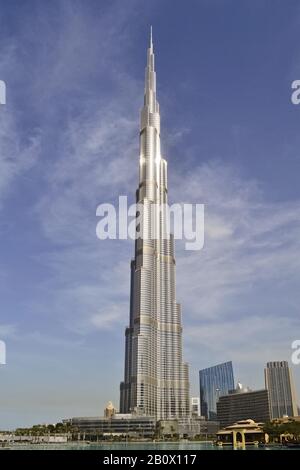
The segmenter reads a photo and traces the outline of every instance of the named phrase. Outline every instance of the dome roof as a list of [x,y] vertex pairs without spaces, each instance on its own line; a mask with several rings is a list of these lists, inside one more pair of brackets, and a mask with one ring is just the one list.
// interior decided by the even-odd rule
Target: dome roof
[[241,382],[237,382],[236,390],[239,391],[243,390],[243,386]]
[[114,408],[113,403],[110,401],[109,401],[106,407],[106,409],[113,410]]

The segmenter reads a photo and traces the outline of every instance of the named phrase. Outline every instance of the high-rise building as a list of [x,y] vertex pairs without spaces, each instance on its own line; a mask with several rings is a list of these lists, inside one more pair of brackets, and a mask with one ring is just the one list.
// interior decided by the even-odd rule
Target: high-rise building
[[200,391],[201,413],[202,416],[209,420],[217,420],[217,411],[216,404],[220,396],[227,394],[229,391],[234,389],[234,379],[232,363],[231,361],[220,364],[199,371],[200,385]]
[[161,156],[160,137],[160,119],[159,106],[156,96],[156,78],[152,37],[151,32],[150,45],[147,52],[147,64],[145,74],[145,82],[144,105],[141,111],[140,132],[139,181],[135,199],[143,209],[136,224],[137,230],[143,229],[143,237],[136,238],[135,247],[135,256],[131,264],[130,319],[125,334],[125,365],[124,380],[120,386],[120,413],[130,412],[165,419],[185,417],[189,414],[189,390],[188,365],[182,360],[182,339],[181,308],[176,299],[174,239],[171,234],[166,237],[166,214],[158,210],[157,207],[166,204],[168,199],[167,180],[167,161]]
[[268,391],[264,389],[262,390],[253,391],[246,388],[242,388],[237,387],[237,389],[231,391],[226,395],[220,396],[219,400],[217,403],[217,417],[221,428],[229,426],[238,421],[251,419],[258,423],[262,422],[263,423],[270,421],[269,402]]
[[264,371],[265,373],[265,386],[269,393],[270,411],[271,419],[280,418],[287,416],[293,417],[298,415],[296,399],[296,394],[291,369],[290,369],[287,361],[276,361],[274,362],[268,362]]
[[200,412],[200,398],[198,397],[192,397],[191,400],[191,416],[194,417],[199,417],[201,413]]

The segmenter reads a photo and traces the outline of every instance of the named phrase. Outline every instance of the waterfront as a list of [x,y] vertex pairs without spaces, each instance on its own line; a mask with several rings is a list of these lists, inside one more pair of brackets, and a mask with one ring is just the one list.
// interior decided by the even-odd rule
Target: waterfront
[[[232,446],[228,446],[222,447],[214,446],[212,441],[199,442],[199,441],[190,442],[182,441],[176,442],[131,442],[125,443],[117,442],[95,443],[83,443],[71,442],[67,444],[12,444],[8,447],[1,449],[0,450],[8,449],[13,450],[76,450],[117,451],[121,450],[128,451],[138,450],[161,451],[169,451],[173,450],[182,451],[186,451],[227,450],[232,450]],[[267,446],[263,448],[254,446],[247,446],[246,450],[292,450],[285,447],[277,446]],[[300,449],[292,449],[296,451]],[[245,450],[240,448],[239,450]]]

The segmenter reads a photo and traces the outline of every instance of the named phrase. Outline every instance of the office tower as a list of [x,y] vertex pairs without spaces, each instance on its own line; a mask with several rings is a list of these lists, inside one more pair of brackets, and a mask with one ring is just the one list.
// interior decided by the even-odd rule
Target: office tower
[[202,416],[209,420],[217,420],[217,411],[216,404],[220,396],[227,394],[229,390],[234,390],[234,380],[232,362],[230,361],[214,366],[199,371],[200,385],[200,391],[201,413]]
[[264,389],[255,391],[249,391],[249,389],[237,388],[236,390],[232,390],[226,395],[220,397],[217,403],[217,417],[221,428],[231,425],[239,421],[244,420],[251,419],[258,423],[262,422],[263,423],[270,421],[269,402],[268,391]]
[[192,397],[191,400],[191,413],[192,417],[199,417],[201,413],[200,412],[200,398],[198,397]]
[[276,361],[274,362],[268,362],[264,371],[265,373],[265,386],[269,393],[270,411],[271,419],[280,418],[287,416],[293,417],[298,415],[297,410],[295,387],[293,381],[292,374],[287,361]]
[[189,413],[189,394],[188,365],[182,361],[182,340],[181,309],[176,300],[174,241],[173,235],[166,236],[166,216],[157,209],[158,205],[167,204],[168,193],[167,186],[167,161],[161,156],[160,139],[160,119],[159,106],[156,96],[156,78],[152,37],[151,33],[150,44],[147,53],[147,63],[145,77],[144,105],[141,112],[140,133],[139,182],[136,197],[137,203],[142,205],[142,218],[136,225],[137,231],[142,227],[144,236],[136,239],[135,246],[135,256],[131,264],[130,319],[125,334],[125,363],[124,380],[120,386],[120,413],[130,412],[164,419],[186,417]]

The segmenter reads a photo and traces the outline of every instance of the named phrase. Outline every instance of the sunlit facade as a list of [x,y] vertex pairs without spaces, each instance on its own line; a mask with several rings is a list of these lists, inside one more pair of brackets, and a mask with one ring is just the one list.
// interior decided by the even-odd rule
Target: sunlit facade
[[[140,134],[139,184],[136,194],[136,201],[144,206],[142,222],[144,237],[135,241],[135,256],[131,263],[130,317],[128,326],[125,333],[125,365],[124,380],[120,386],[120,413],[135,413],[163,419],[186,417],[189,413],[189,390],[188,365],[182,360],[182,341],[181,308],[176,299],[175,259],[174,254],[174,240],[172,235],[165,237],[166,220],[165,214],[154,210],[154,218],[149,215],[155,205],[167,204],[168,199],[167,180],[167,161],[161,156],[160,137],[160,119],[159,106],[156,96],[156,75],[154,65],[152,34],[147,56],[144,103],[141,113]],[[153,232],[159,235],[153,238]]]
[[271,419],[280,418],[286,416],[293,417],[298,415],[296,397],[296,393],[293,380],[292,373],[287,361],[275,361],[271,362],[268,362],[265,371],[265,384],[269,393],[270,409]]

